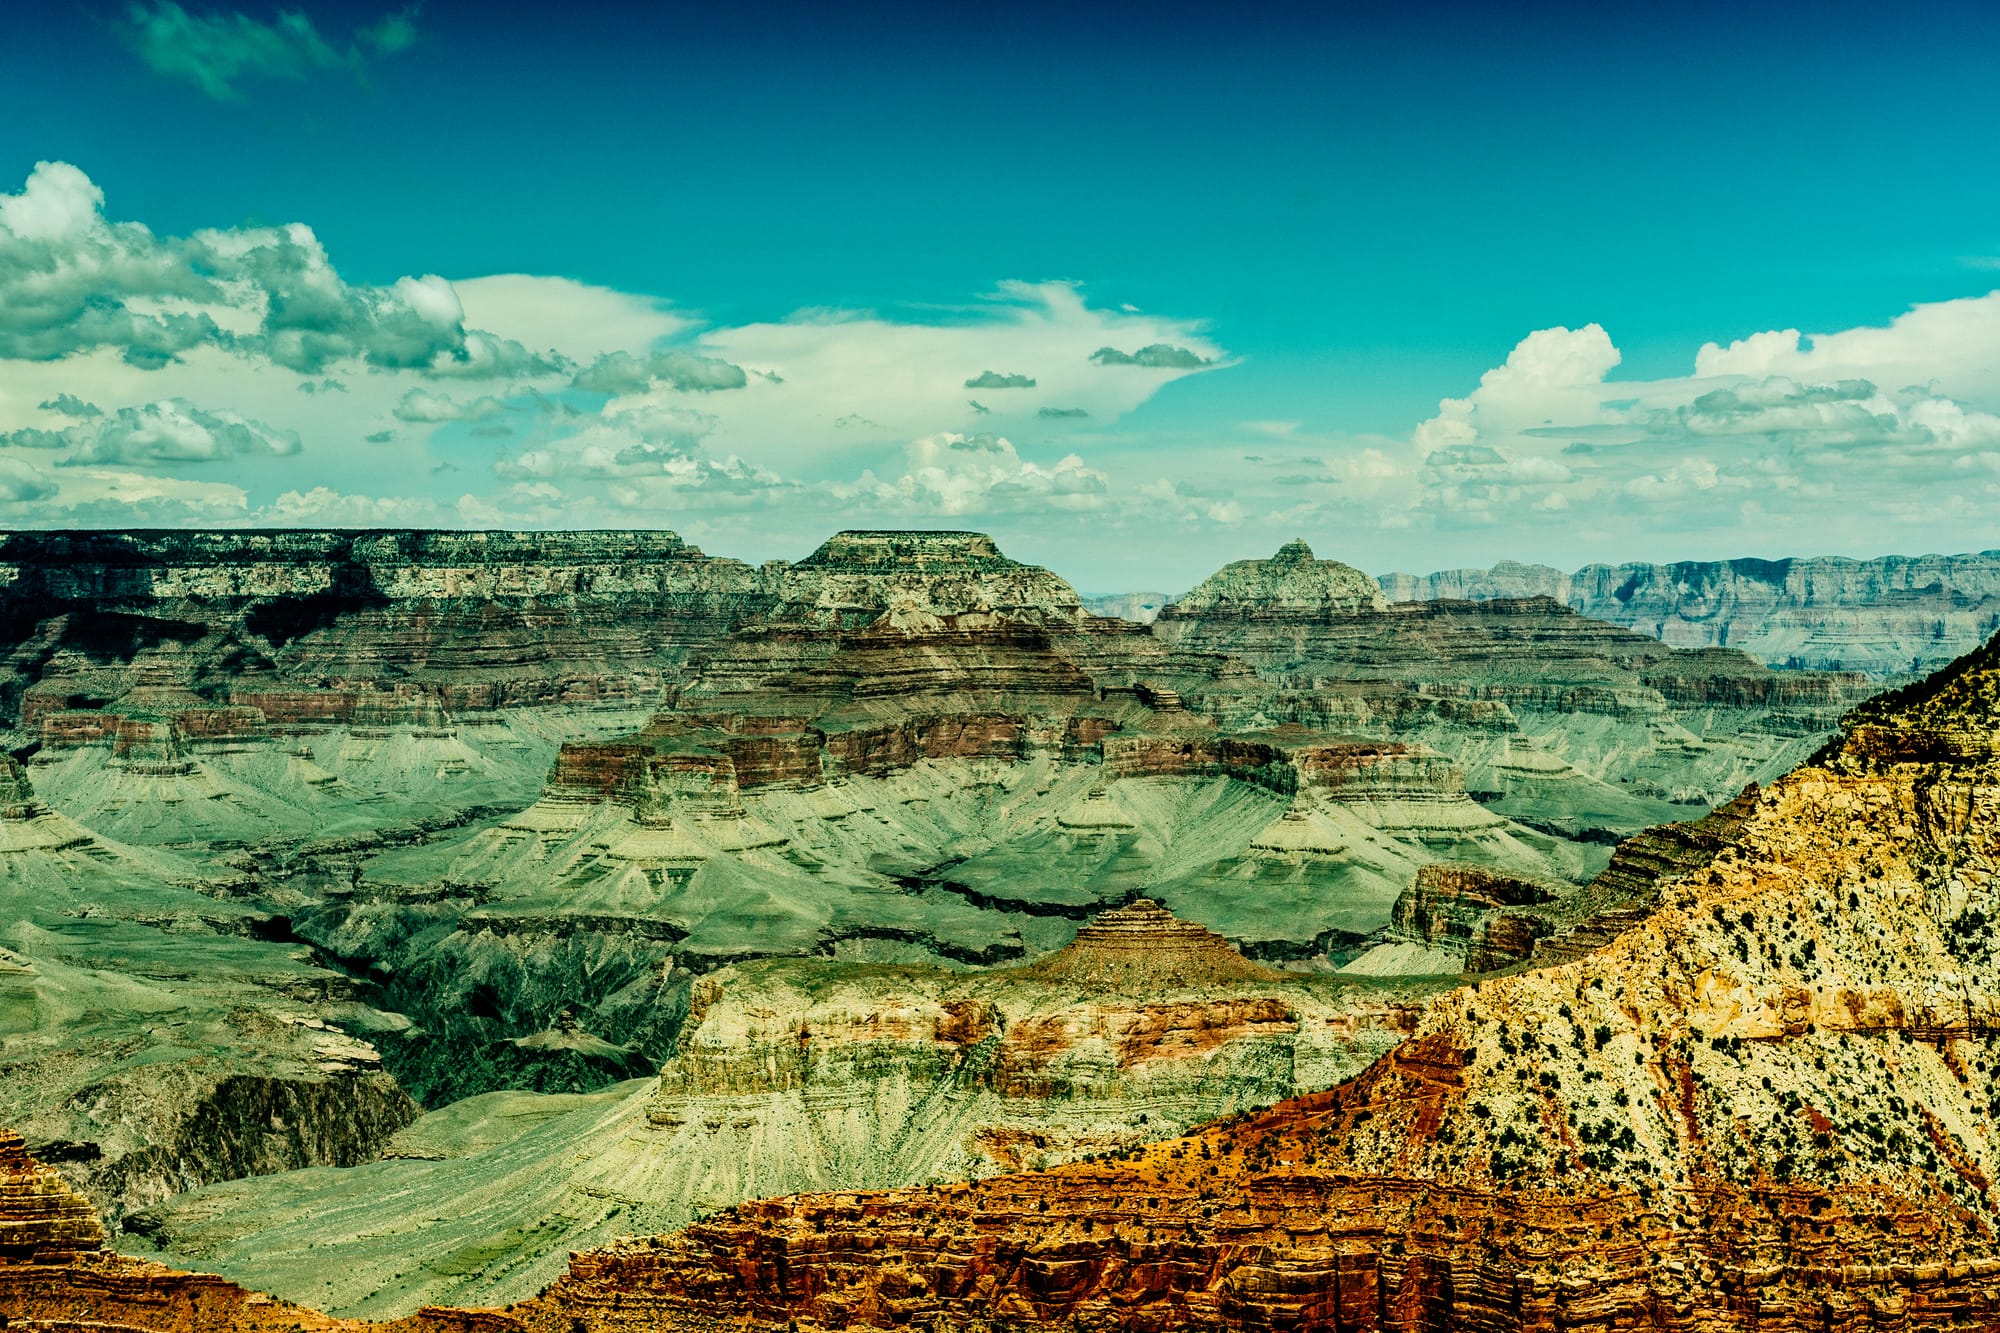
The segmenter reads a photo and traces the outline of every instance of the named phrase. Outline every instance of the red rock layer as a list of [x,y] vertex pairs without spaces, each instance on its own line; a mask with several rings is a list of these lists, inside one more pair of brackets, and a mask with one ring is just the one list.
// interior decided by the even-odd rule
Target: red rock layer
[[1070,945],[1030,966],[1028,972],[1036,977],[1106,988],[1131,996],[1166,987],[1195,986],[1233,980],[1268,979],[1276,974],[1246,958],[1228,941],[1198,924],[1182,921],[1150,899],[1140,898],[1129,905],[1103,912],[1082,928]]
[[[671,1237],[586,1254],[525,1313],[535,1328],[717,1327],[738,1322],[844,1327],[1393,1330],[1697,1330],[1701,1333],[2000,1329],[2000,1097],[2000,949],[1989,926],[2000,900],[2000,644],[1942,684],[1871,715],[1847,745],[1704,822],[1667,831],[1627,856],[1595,919],[1606,932],[1621,911],[1636,915],[1586,958],[1484,982],[1434,1000],[1411,1038],[1344,1087],[1098,1162],[929,1190],[805,1197],[748,1205]],[[1895,740],[1906,728],[1950,744]]]
[[0,1258],[66,1257],[100,1249],[104,1241],[104,1231],[89,1203],[56,1172],[31,1158],[20,1136],[0,1129]]

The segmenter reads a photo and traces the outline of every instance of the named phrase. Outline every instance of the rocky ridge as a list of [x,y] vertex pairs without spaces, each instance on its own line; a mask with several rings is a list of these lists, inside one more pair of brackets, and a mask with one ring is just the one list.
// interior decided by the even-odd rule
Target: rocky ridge
[[852,1189],[983,1176],[1076,1159],[1181,1132],[1205,1120],[1338,1082],[1399,1040],[1415,1009],[1412,989],[1277,972],[1253,964],[1222,939],[1142,901],[1102,914],[1067,947],[1027,967],[978,973],[781,959],[736,966],[699,978],[677,1052],[655,1081],[567,1099],[491,1093],[430,1114],[391,1141],[388,1160],[355,1170],[248,1179],[192,1192],[131,1220],[178,1263],[215,1268],[238,1280],[350,1315],[397,1316],[426,1303],[487,1303],[528,1297],[561,1272],[567,1251],[605,1243],[621,1232],[670,1230],[749,1197],[803,1189]]
[[1387,734],[1427,744],[1452,760],[1484,803],[1501,815],[1569,838],[1621,834],[1681,816],[1674,807],[1718,805],[1748,782],[1769,779],[1807,756],[1846,708],[1868,693],[1859,675],[1773,671],[1733,649],[1678,650],[1644,634],[1582,616],[1549,597],[1389,603],[1367,577],[1294,541],[1269,560],[1240,562],[1160,611],[1154,634],[1177,651],[1226,652],[1253,665],[1266,689],[1262,694],[1209,695],[1193,689],[1186,704],[1229,727],[1294,722],[1321,729]]
[[1489,569],[1448,570],[1421,576],[1390,574],[1379,579],[1384,590],[1398,601],[1550,597],[1591,618],[1626,626],[1679,647],[1733,647],[1776,667],[1862,672],[1879,677],[1898,677],[1935,670],[2000,631],[2000,550],[1974,554],[1857,560],[1828,557],[1592,565],[1570,573],[1548,566],[1503,562]]
[[1656,881],[1657,908],[1594,952],[1570,962],[1483,982],[1432,1001],[1409,1039],[1343,1087],[1098,1162],[923,1191],[811,1196],[748,1206],[671,1238],[580,1256],[528,1314],[531,1324],[566,1317],[609,1328],[650,1320],[695,1327],[735,1318],[853,1328],[944,1319],[967,1326],[1581,1328],[1670,1324],[1717,1329],[1993,1328],[2000,1319],[1994,1144],[2000,1106],[1986,1095],[2000,1045],[1992,922],[2000,875],[2000,642],[1911,694],[1858,715],[1842,742],[1756,796],[1717,838]]

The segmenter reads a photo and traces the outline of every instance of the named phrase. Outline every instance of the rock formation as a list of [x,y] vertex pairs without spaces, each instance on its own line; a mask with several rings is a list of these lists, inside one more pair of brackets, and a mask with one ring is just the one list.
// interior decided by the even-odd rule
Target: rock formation
[[[21,764],[0,769],[0,1119],[14,1126],[105,1216],[342,1310],[403,1314],[424,1300],[525,1297],[574,1248],[679,1225],[759,1193],[899,1187],[1102,1156],[1349,1076],[1403,1034],[1412,998],[1467,970],[1513,973],[1588,955],[1650,916],[1755,821],[1759,801],[1610,849],[1615,832],[1693,812],[1812,751],[1853,682],[1764,669],[1730,650],[1683,653],[1544,601],[1390,607],[1361,574],[1296,546],[1218,573],[1156,627],[1095,615],[1060,577],[1009,559],[981,534],[849,532],[795,565],[713,561],[667,534],[39,534],[0,542],[1,697]],[[111,1288],[186,1313],[183,1278],[121,1267],[121,1284],[37,1308],[83,1319]],[[1950,752],[1959,731],[1873,723],[1877,754]],[[308,1318],[237,1293],[202,1296],[248,1321]]]
[[451,710],[651,695],[662,686],[664,670],[769,599],[761,573],[739,563],[709,559],[671,533],[286,532],[12,533],[0,542],[0,624],[15,677],[3,695],[28,726],[77,695],[101,708],[137,684],[181,684],[212,703],[252,694],[269,722],[281,724],[367,710],[398,698],[428,699]]
[[1226,1114],[1339,1082],[1401,1038],[1418,991],[1275,971],[1254,964],[1220,938],[1143,901],[1100,914],[1065,948],[1028,966],[977,973],[796,959],[743,964],[698,979],[676,1053],[654,1083],[574,1098],[491,1093],[427,1115],[391,1141],[388,1160],[354,1171],[257,1178],[188,1193],[133,1220],[180,1262],[215,1267],[238,1280],[362,1316],[398,1315],[426,1302],[486,1303],[527,1297],[560,1273],[567,1253],[633,1231],[665,1231],[749,1198],[788,1191],[868,1188],[985,1176],[1133,1146]]
[[2000,882],[2000,640],[1922,686],[1857,713],[1841,742],[1756,796],[1693,854],[1662,860],[1651,912],[1578,960],[1486,981],[1432,1000],[1410,1038],[1345,1086],[1095,1162],[929,1190],[808,1196],[743,1207],[672,1237],[579,1256],[529,1317],[606,1328],[743,1318],[834,1327],[916,1325],[1414,1329],[1672,1327],[1723,1329],[1994,1328],[2000,1317],[1994,1146],[2000,1111],[1988,1085],[2000,1048],[2000,960],[1991,940]]
[[1149,899],[1140,898],[1126,906],[1102,913],[1080,930],[1070,945],[1033,966],[1037,979],[1056,980],[1126,996],[1221,982],[1275,979],[1276,973],[1252,963],[1214,932],[1180,920]]
[[32,1158],[18,1134],[0,1130],[0,1261],[38,1259],[44,1262],[70,1260],[103,1247],[104,1230],[89,1204],[57,1172]]
[[504,1086],[566,1092],[592,1086],[543,1060],[529,1073],[520,1039],[547,1028],[564,1007],[590,1036],[660,1061],[671,1052],[690,977],[751,957],[799,954],[992,966],[1060,948],[1081,920],[1144,892],[1268,959],[1336,964],[1387,923],[1389,906],[1418,865],[1445,855],[1554,879],[1587,879],[1603,850],[1525,829],[1473,802],[1452,762],[1418,742],[1336,739],[1296,725],[1232,734],[1183,702],[1198,695],[1207,707],[1269,690],[1250,670],[1219,654],[1174,650],[1139,626],[1090,616],[1062,579],[1007,558],[979,533],[839,533],[805,561],[763,571],[776,600],[693,657],[647,725],[617,739],[568,743],[557,753],[541,801],[496,823],[314,878],[286,908],[295,931],[355,969],[386,978],[381,1005],[415,1018],[418,1032],[382,1041],[389,1067],[428,1104]]
[[1551,597],[1589,617],[1626,626],[1679,647],[1732,647],[1774,666],[1898,676],[1931,672],[2000,631],[2000,550],[1958,556],[1884,557],[1868,561],[1829,557],[1593,565],[1568,574],[1548,566],[1504,562],[1487,570],[1448,570],[1424,576],[1391,573],[1379,582],[1397,601]]
[[1315,558],[1301,541],[1268,560],[1239,562],[1161,610],[1154,633],[1178,651],[1227,652],[1252,664],[1269,688],[1265,694],[1210,695],[1193,687],[1187,706],[1232,727],[1289,720],[1322,729],[1387,733],[1423,741],[1450,757],[1494,811],[1564,837],[1628,832],[1675,816],[1674,804],[1713,806],[1749,782],[1768,779],[1805,757],[1846,707],[1867,693],[1859,676],[1774,671],[1732,649],[1677,650],[1650,636],[1580,615],[1549,597],[1389,603],[1373,582],[1352,567]]

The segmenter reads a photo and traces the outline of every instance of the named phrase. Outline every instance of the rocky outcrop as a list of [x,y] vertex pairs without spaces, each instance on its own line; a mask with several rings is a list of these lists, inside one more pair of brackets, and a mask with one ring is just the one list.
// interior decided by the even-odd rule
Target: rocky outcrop
[[1359,570],[1336,561],[1318,559],[1304,540],[1297,539],[1282,546],[1271,558],[1234,561],[1161,609],[1155,621],[1163,626],[1236,618],[1248,624],[1340,617],[1388,610],[1389,602],[1375,582]]
[[[1984,1080],[2000,1049],[2000,962],[1989,925],[2000,905],[2000,644],[1920,691],[1870,710],[1847,742],[1744,801],[1709,845],[1656,858],[1655,908],[1586,957],[1461,988],[1432,1002],[1411,1038],[1342,1088],[1098,1162],[918,1192],[819,1195],[748,1206],[670,1238],[579,1256],[533,1316],[618,1328],[657,1318],[882,1327],[942,1319],[971,1326],[1272,1327],[1574,1329],[1657,1325],[1714,1329],[1993,1328],[2000,1319],[1996,1127]],[[1884,744],[1883,733],[1954,736],[1949,746]]]
[[1486,570],[1450,570],[1423,576],[1385,574],[1380,586],[1397,601],[1551,597],[1594,619],[1624,625],[1681,647],[1731,647],[1776,667],[1859,672],[1889,677],[1933,671],[2000,630],[2000,551],[1955,556],[1885,557],[1868,561],[1828,557],[1592,565],[1568,574],[1548,566],[1504,562]]
[[105,1231],[87,1200],[68,1185],[59,1173],[32,1158],[19,1135],[0,1129],[0,1262],[40,1257],[44,1262],[70,1258],[102,1248]]
[[1552,887],[1476,866],[1442,863],[1421,866],[1413,882],[1396,901],[1391,918],[1393,929],[1430,945],[1445,944],[1464,950],[1463,970],[1476,973],[1495,970],[1531,957],[1538,940],[1555,929],[1548,915],[1521,910],[1555,902],[1564,895]]
[[[242,1181],[168,1202],[140,1220],[175,1255],[296,1298],[332,1299],[342,1313],[395,1314],[421,1301],[487,1302],[527,1297],[561,1272],[568,1250],[601,1244],[620,1232],[676,1229],[711,1211],[774,1192],[878,1187],[982,1176],[1074,1160],[1171,1135],[1203,1120],[1337,1081],[1395,1042],[1417,1010],[1402,991],[1330,977],[1279,973],[1253,963],[1220,938],[1143,901],[1101,914],[1067,947],[1031,966],[976,973],[802,960],[745,963],[697,978],[679,1048],[652,1087],[560,1099],[496,1093],[432,1113],[396,1141],[395,1159],[359,1172]],[[468,1248],[485,1256],[475,1267],[454,1260]]]
[[95,1084],[78,1092],[79,1111],[110,1131],[111,1152],[95,1143],[79,1143],[67,1168],[115,1219],[204,1184],[315,1167],[352,1166],[375,1159],[391,1136],[415,1118],[420,1110],[391,1077],[376,1070],[317,1077],[270,1077],[244,1071],[203,1079],[199,1073],[161,1071],[151,1082],[123,1077]]
[[0,710],[36,726],[47,713],[112,706],[136,687],[169,685],[192,690],[201,702],[257,707],[270,720],[359,720],[385,696],[459,710],[654,697],[677,662],[772,600],[766,574],[736,562],[710,559],[669,533],[285,532],[12,533],[0,542],[0,652],[11,671],[0,683]]
[[1766,780],[1805,757],[1868,686],[1858,674],[1773,671],[1732,648],[1677,649],[1643,633],[1582,615],[1548,596],[1388,603],[1379,590],[1362,598],[1363,576],[1345,565],[1317,560],[1296,542],[1271,560],[1239,562],[1197,591],[1164,607],[1153,630],[1177,654],[1230,653],[1255,667],[1263,692],[1190,683],[1183,692],[1184,707],[1231,731],[1291,722],[1326,731],[1419,739],[1448,757],[1491,810],[1558,836],[1583,840],[1632,831],[1676,816],[1673,805],[1714,805],[1752,781]]
[[1039,978],[1127,995],[1165,988],[1172,989],[1237,981],[1276,979],[1276,973],[1251,962],[1214,932],[1178,919],[1150,899],[1141,898],[1126,906],[1103,913],[1079,931],[1069,946],[1035,965],[1032,974]]

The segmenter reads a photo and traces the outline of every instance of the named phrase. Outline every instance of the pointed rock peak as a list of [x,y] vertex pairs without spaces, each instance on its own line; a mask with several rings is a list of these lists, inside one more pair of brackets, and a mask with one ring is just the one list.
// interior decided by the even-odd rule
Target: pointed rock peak
[[1151,991],[1228,982],[1276,979],[1278,974],[1249,960],[1229,941],[1198,924],[1183,921],[1151,899],[1140,898],[1125,906],[1107,910],[1080,929],[1073,943],[1027,969],[1041,979],[1115,990],[1128,996]]
[[1235,614],[1346,614],[1387,610],[1388,600],[1375,580],[1358,569],[1340,562],[1317,558],[1303,538],[1284,544],[1272,558],[1234,561],[1159,612],[1160,623],[1190,619],[1209,610]]
[[0,1128],[0,1259],[22,1260],[38,1254],[51,1258],[95,1252],[103,1247],[105,1232],[90,1203],[58,1173],[30,1156],[20,1135]]

